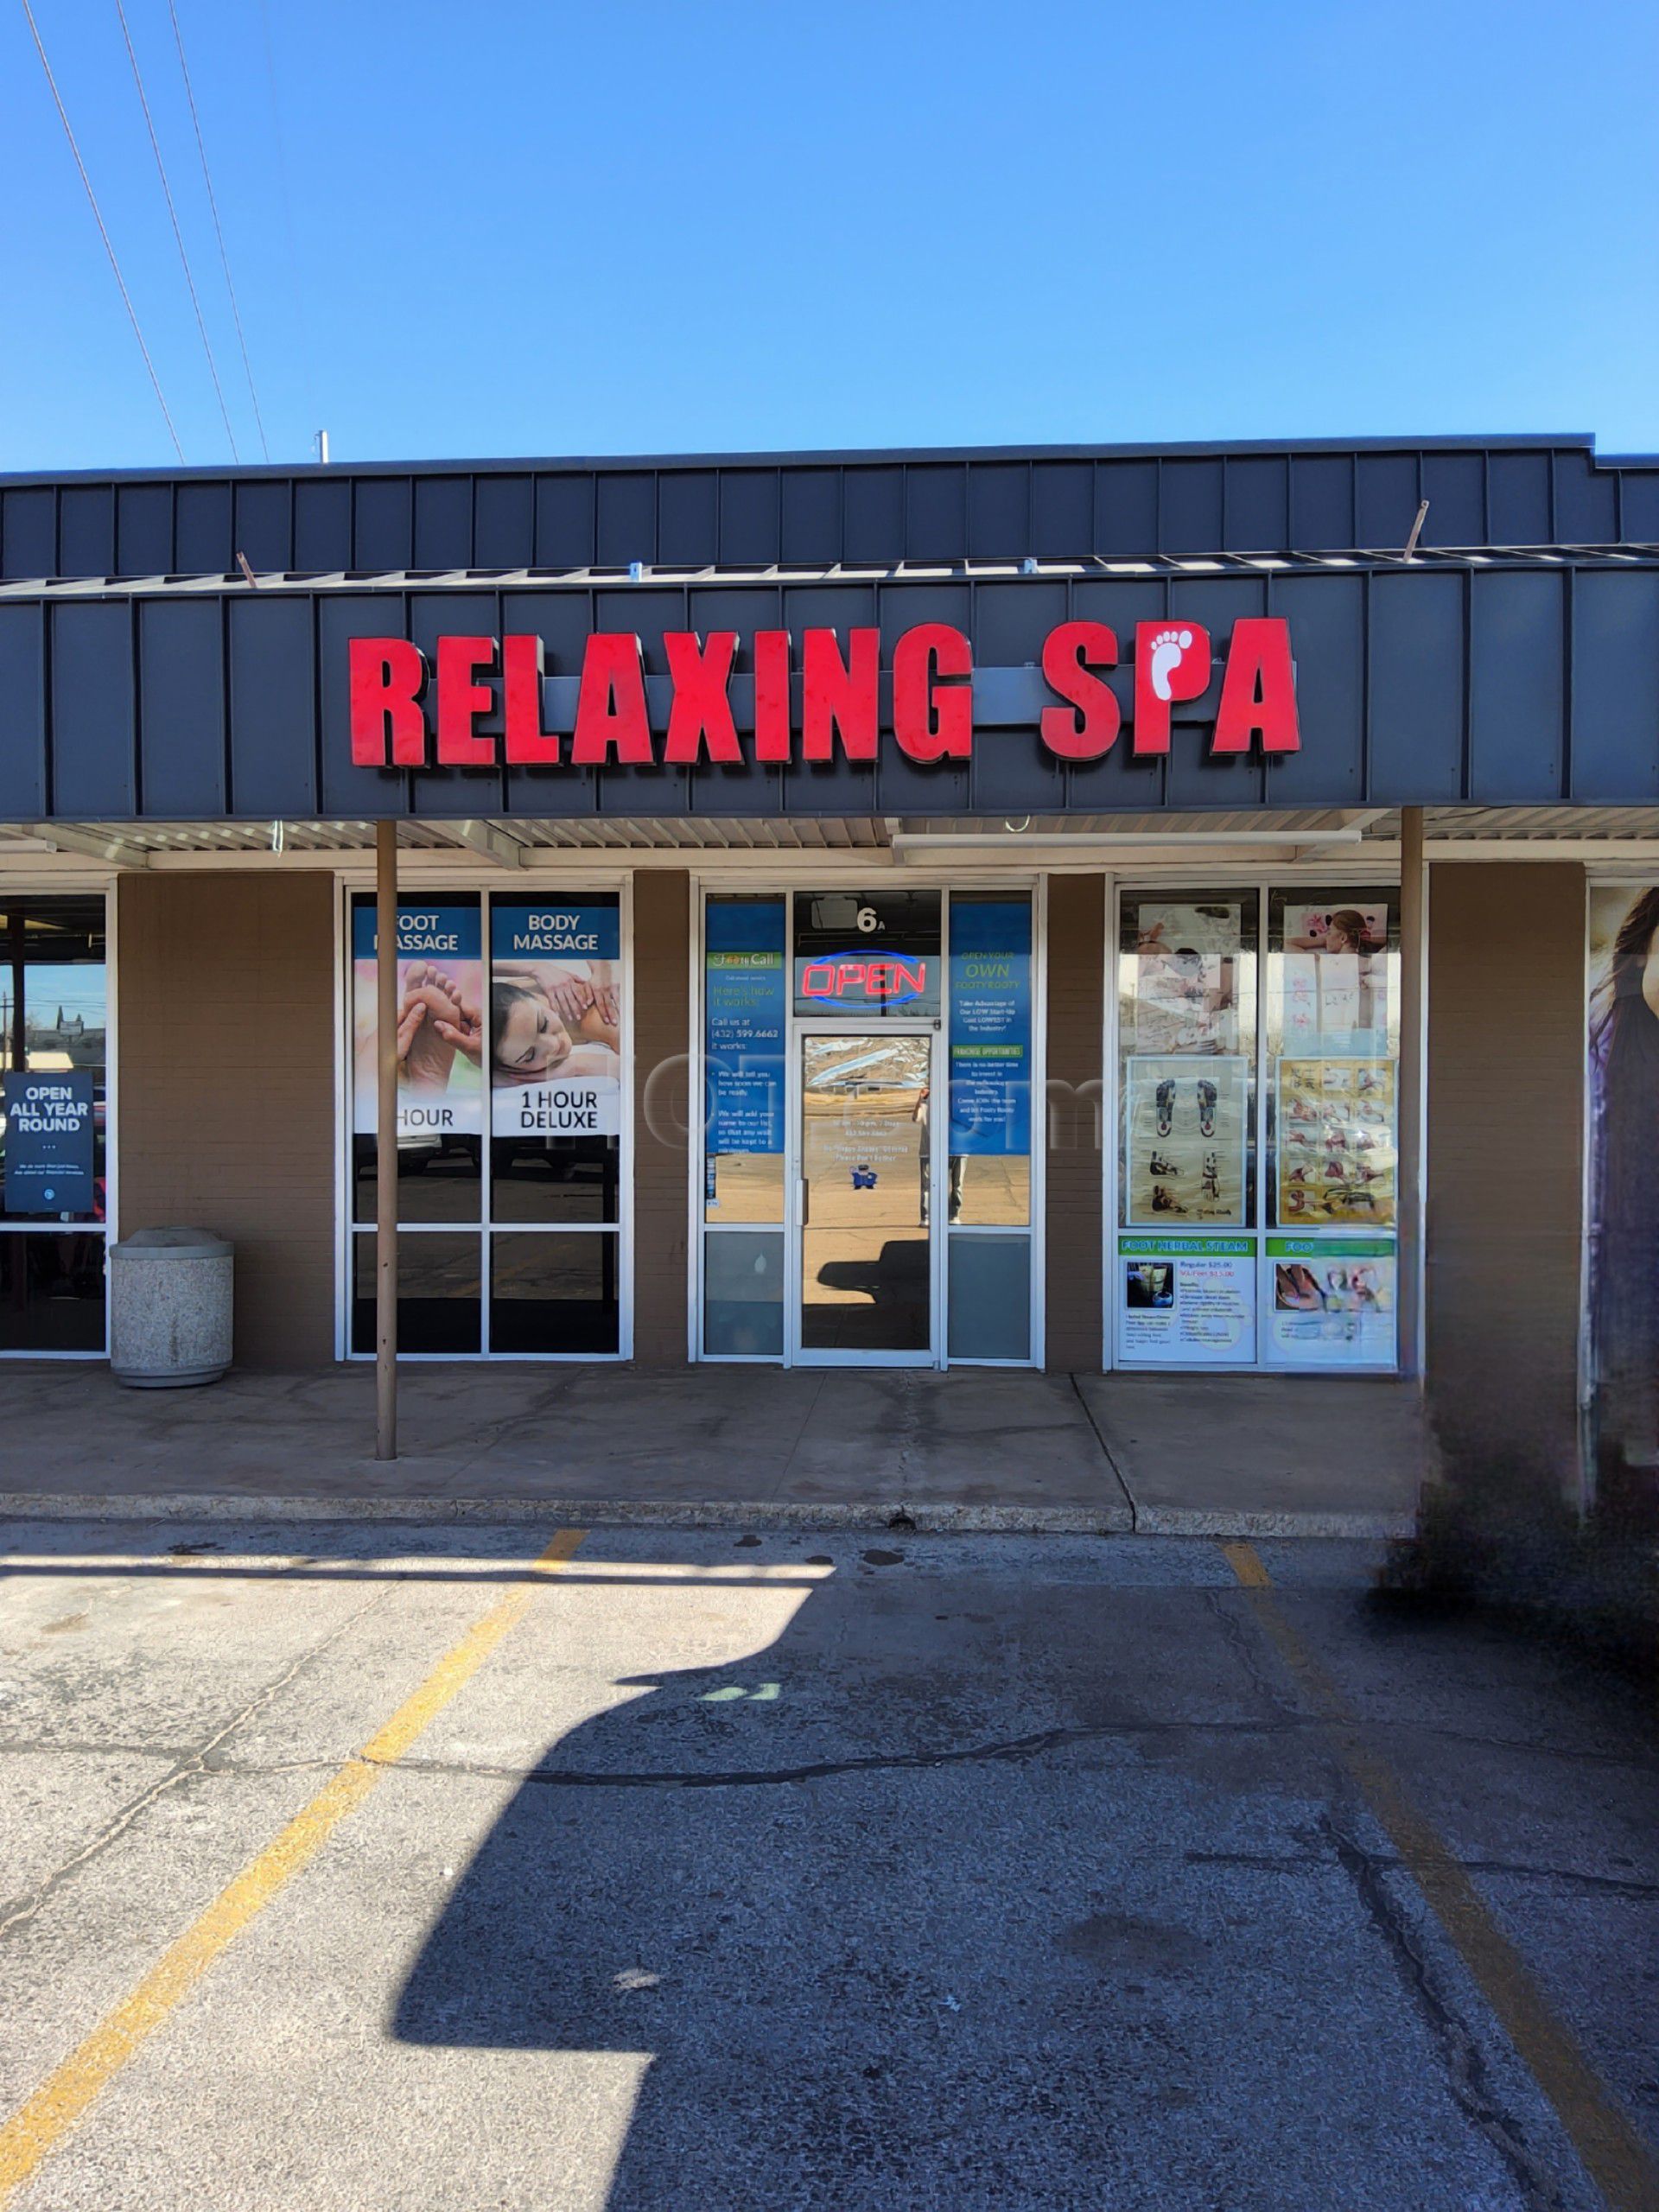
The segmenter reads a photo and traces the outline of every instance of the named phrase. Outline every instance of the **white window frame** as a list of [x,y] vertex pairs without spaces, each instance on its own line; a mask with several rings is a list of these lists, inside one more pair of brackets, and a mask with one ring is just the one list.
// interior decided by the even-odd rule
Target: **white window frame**
[[[399,904],[429,897],[479,895],[486,989],[490,974],[491,912],[494,898],[521,904],[526,897],[569,899],[619,893],[622,977],[622,1094],[619,1140],[617,1219],[613,1223],[496,1222],[493,1218],[489,1129],[482,1131],[480,1212],[476,1221],[398,1224],[398,1240],[433,1234],[477,1234],[480,1250],[480,1344],[475,1351],[398,1352],[399,1363],[442,1365],[461,1363],[619,1364],[633,1357],[634,1214],[633,1211],[635,982],[632,878],[596,871],[550,887],[460,873],[399,888]],[[521,1234],[610,1236],[617,1239],[618,1346],[614,1351],[497,1351],[487,1348],[493,1237]],[[372,887],[359,872],[340,873],[335,884],[335,1359],[343,1363],[370,1363],[376,1355],[351,1348],[353,1237],[374,1235],[373,1224],[353,1221],[353,963],[349,921],[352,901]],[[490,1101],[486,1084],[481,1107],[487,1125]]]
[[[1395,1222],[1386,1234],[1394,1246],[1395,1269],[1395,1357],[1391,1363],[1295,1363],[1268,1356],[1271,1305],[1265,1258],[1268,1237],[1295,1232],[1266,1226],[1269,1066],[1267,1052],[1268,899],[1273,890],[1294,890],[1298,885],[1389,888],[1398,900],[1401,874],[1396,861],[1366,868],[1343,855],[1332,865],[1306,861],[1271,868],[1198,865],[1114,871],[1106,885],[1103,1023],[1103,1372],[1200,1376],[1262,1375],[1293,1380],[1308,1376],[1393,1377],[1401,1375],[1399,1274],[1402,1215],[1413,1199],[1396,1185]],[[1118,1236],[1128,1233],[1119,1221],[1122,1139],[1119,962],[1123,897],[1160,893],[1253,896],[1257,899],[1254,1130],[1256,1187],[1256,1226],[1226,1233],[1249,1239],[1255,1246],[1255,1351],[1250,1361],[1191,1363],[1127,1360],[1117,1353]],[[1363,1232],[1333,1224],[1309,1235],[1331,1240]],[[1419,1239],[1417,1312],[1421,1313],[1422,1249]]]

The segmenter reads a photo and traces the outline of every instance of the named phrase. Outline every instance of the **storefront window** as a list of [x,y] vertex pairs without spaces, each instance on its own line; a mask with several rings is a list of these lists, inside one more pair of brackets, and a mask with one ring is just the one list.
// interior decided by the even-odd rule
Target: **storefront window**
[[706,913],[704,969],[704,1219],[712,1224],[780,1223],[784,1217],[786,982],[785,962],[785,901],[780,898],[711,898]]
[[852,1018],[861,1020],[938,1017],[942,1007],[940,963],[943,899],[937,890],[883,891],[874,893],[840,891],[797,893],[794,899],[793,962],[794,1006],[797,1015],[810,1020]]
[[1256,945],[1260,901],[1252,891],[1125,894],[1121,907],[1118,967],[1119,1109],[1118,1224],[1112,1284],[1119,1357],[1127,1362],[1187,1366],[1254,1364],[1256,1356],[1256,1255],[1255,1224]]
[[[1114,1293],[1117,1356],[1126,1365],[1385,1369],[1396,1363],[1397,1059],[1399,969],[1397,889],[1310,887],[1252,891],[1124,895],[1119,958],[1119,1194]],[[1265,923],[1265,970],[1258,1007],[1257,946]]]
[[[475,1222],[480,1219],[484,1079],[482,1067],[484,979],[480,902],[476,894],[449,894],[399,905],[397,1007],[399,1064],[397,1105],[398,1211],[400,1221],[412,1225]],[[377,1044],[377,975],[374,900],[360,896],[353,910],[353,1215],[359,1222],[372,1222],[376,1208]]]
[[1033,914],[1028,893],[952,894],[949,912],[949,1111],[947,1171],[949,1357],[958,1361],[1025,1361],[1030,1358],[1033,1050]]
[[107,994],[104,899],[41,897],[0,906],[0,1351],[99,1353],[104,1349],[107,1125]]
[[[703,1346],[709,1355],[778,1359],[783,1353],[786,1069],[785,1053],[789,1001],[786,957],[787,904],[782,896],[710,898],[705,911],[703,1014]],[[754,1229],[749,1224],[780,1224],[775,1230]]]
[[[554,893],[531,899],[449,893],[400,902],[398,929],[398,1147],[400,1348],[409,1352],[575,1356],[618,1353],[626,983],[618,893]],[[360,1224],[375,1217],[376,1033],[375,902],[362,894],[353,899],[353,1213]],[[356,1239],[352,1343],[357,1353],[373,1349],[372,1238]],[[558,1224],[561,1236],[532,1232]]]
[[1397,889],[1274,889],[1270,897],[1267,1002],[1268,1195],[1270,1221],[1282,1233],[1268,1236],[1263,1286],[1265,1357],[1274,1364],[1328,1367],[1389,1365],[1395,1358],[1399,913]]

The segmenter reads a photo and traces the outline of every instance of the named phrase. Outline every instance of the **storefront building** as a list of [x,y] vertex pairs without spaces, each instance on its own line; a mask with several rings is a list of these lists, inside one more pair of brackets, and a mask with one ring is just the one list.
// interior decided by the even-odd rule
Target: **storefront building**
[[0,1018],[5,1081],[0,1356],[103,1357],[106,1238],[184,1219],[236,1240],[239,1359],[295,1369],[373,1353],[377,1150],[375,825],[397,823],[399,1349],[405,1358],[1107,1370],[1422,1377],[1446,1448],[1541,1458],[1577,1495],[1659,1463],[1659,1148],[1649,1144],[1659,1063],[1659,461],[1599,459],[1580,438],[1280,447],[828,454],[0,479]]

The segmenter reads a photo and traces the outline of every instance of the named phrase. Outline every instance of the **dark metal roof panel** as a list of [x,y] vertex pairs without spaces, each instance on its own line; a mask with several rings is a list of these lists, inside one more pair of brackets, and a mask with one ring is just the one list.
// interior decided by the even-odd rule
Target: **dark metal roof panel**
[[949,561],[1399,548],[1427,498],[1424,545],[1624,543],[1659,537],[1659,457],[1598,458],[1587,436],[1557,436],[918,449],[899,451],[690,455],[0,475],[0,576],[13,578],[232,572],[241,553],[257,570],[574,567],[598,563]]

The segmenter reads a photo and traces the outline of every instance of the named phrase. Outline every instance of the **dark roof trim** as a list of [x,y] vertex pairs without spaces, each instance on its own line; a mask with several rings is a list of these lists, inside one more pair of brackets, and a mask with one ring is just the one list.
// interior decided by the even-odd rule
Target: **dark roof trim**
[[357,476],[436,476],[461,474],[839,466],[1071,460],[1077,461],[1505,451],[1586,450],[1599,466],[1659,467],[1656,455],[1595,456],[1593,433],[1571,432],[1528,435],[1402,436],[1336,439],[1245,440],[749,451],[381,461],[338,460],[326,466],[315,462],[0,472],[0,486]]

